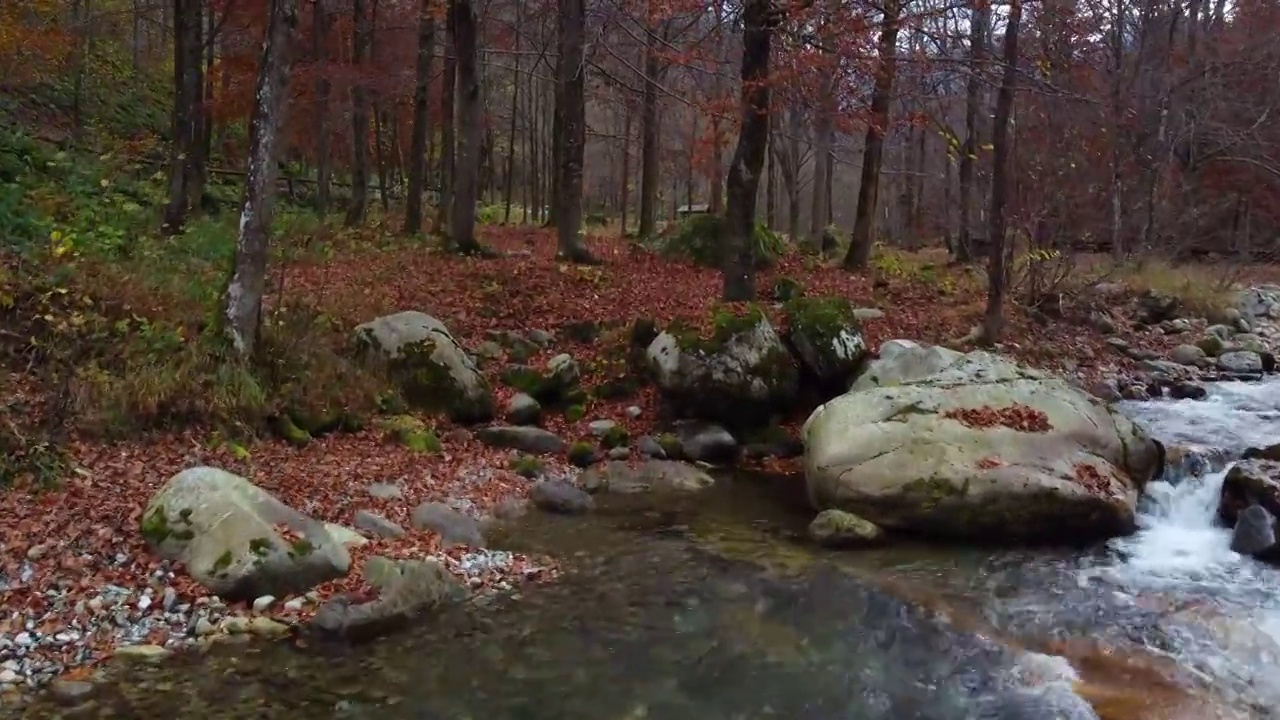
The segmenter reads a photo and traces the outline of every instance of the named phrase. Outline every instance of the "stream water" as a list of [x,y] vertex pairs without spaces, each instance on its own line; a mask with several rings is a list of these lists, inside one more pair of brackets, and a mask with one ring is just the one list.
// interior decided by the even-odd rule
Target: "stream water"
[[[493,539],[507,546],[562,556],[568,571],[562,581],[526,590],[523,596],[453,607],[395,636],[359,647],[293,647],[286,644],[216,645],[206,653],[178,657],[159,667],[119,667],[95,701],[72,712],[44,700],[28,708],[27,717],[318,718],[528,720],[733,720],[755,718],[810,720],[1132,720],[1196,720],[1280,717],[1280,617],[1280,572],[1230,552],[1228,531],[1212,524],[1221,474],[1173,475],[1150,486],[1142,502],[1139,533],[1088,551],[1021,551],[906,545],[859,553],[822,553],[800,542],[806,520],[798,479],[729,477],[708,494],[677,501],[633,497],[610,500],[586,520],[533,515]],[[1123,408],[1168,442],[1231,451],[1274,442],[1280,434],[1280,383],[1214,385],[1208,400],[1132,404]]]

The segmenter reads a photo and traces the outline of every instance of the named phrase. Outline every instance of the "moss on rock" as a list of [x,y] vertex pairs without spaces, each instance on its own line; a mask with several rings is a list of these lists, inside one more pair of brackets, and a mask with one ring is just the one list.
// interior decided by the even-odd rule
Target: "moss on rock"
[[415,452],[434,454],[440,452],[442,448],[440,441],[432,428],[418,418],[408,415],[401,415],[385,419],[380,424],[381,429],[399,444]]
[[599,459],[599,455],[594,444],[587,441],[576,441],[570,447],[567,453],[567,458],[571,464],[580,467],[586,467],[592,465]]

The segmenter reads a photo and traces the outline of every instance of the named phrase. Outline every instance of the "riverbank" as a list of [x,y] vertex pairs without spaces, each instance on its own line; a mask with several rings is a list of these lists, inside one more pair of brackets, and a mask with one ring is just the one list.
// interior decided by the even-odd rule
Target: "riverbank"
[[[303,623],[321,602],[342,592],[368,592],[359,568],[366,555],[438,558],[476,590],[501,592],[556,575],[552,558],[455,548],[443,551],[438,533],[412,529],[399,539],[366,538],[353,552],[353,573],[303,596],[275,598],[265,609],[223,603],[148,551],[138,526],[148,500],[174,472],[206,464],[238,473],[307,515],[350,528],[357,510],[372,511],[407,529],[413,508],[428,500],[447,503],[478,521],[503,503],[527,497],[531,485],[510,451],[483,444],[470,430],[443,420],[430,420],[440,449],[425,453],[392,441],[377,429],[317,436],[301,447],[279,440],[231,441],[201,427],[108,443],[72,430],[62,482],[50,488],[19,484],[0,498],[5,615],[0,621],[0,684],[9,694],[34,688],[57,676],[75,678],[124,646],[182,647],[215,633],[226,617],[261,615],[288,627]],[[476,350],[506,333],[545,334],[551,341],[529,349],[523,361],[535,366],[560,353],[570,353],[581,369],[583,387],[596,388],[617,377],[616,342],[637,319],[706,323],[718,294],[718,272],[675,261],[619,241],[599,239],[592,246],[604,264],[583,269],[557,263],[550,233],[529,229],[489,228],[485,241],[503,257],[489,260],[461,258],[420,247],[367,247],[358,242],[335,244],[336,253],[310,255],[288,267],[276,305],[306,304],[342,332],[379,315],[412,307],[438,314],[463,346]],[[810,294],[845,297],[864,310],[862,331],[870,348],[897,336],[950,345],[962,342],[982,312],[981,273],[972,268],[950,268],[928,253],[883,261],[874,277],[855,276],[799,255],[786,255],[760,279],[762,289],[788,277]],[[1159,355],[1178,341],[1157,323],[1139,328],[1126,313],[1112,312],[1112,328],[1100,328],[1088,306],[1065,308],[1060,318],[1012,307],[1008,340],[999,350],[1038,367],[1065,372],[1084,384],[1140,371],[1142,352]],[[640,385],[617,397],[591,392],[576,418],[560,413],[544,415],[540,425],[566,442],[595,436],[590,423],[607,420],[626,430],[632,444],[668,429],[654,388]],[[510,350],[501,348],[481,370],[495,383],[495,405],[503,408],[516,392],[497,379]],[[542,459],[538,477],[570,477],[575,471],[562,452]],[[799,459],[765,454],[747,465],[778,472],[799,472]],[[804,417],[800,412],[778,426],[794,438]],[[20,375],[9,386],[17,393],[41,390]],[[374,485],[396,487],[399,498],[370,490]]]

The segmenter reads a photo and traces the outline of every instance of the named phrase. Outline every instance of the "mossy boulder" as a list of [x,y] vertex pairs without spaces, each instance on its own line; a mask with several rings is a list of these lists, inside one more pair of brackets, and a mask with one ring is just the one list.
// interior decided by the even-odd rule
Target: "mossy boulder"
[[819,513],[809,525],[808,532],[811,539],[821,546],[836,549],[867,547],[880,544],[884,538],[884,533],[878,526],[852,513],[834,509],[828,509]]
[[357,327],[355,333],[358,346],[363,349],[377,351],[388,362],[392,375],[399,384],[406,400],[414,406],[427,411],[443,413],[457,422],[472,423],[488,421],[494,416],[494,401],[492,389],[473,360],[451,334],[445,325],[432,316],[416,311],[406,311],[378,318]]
[[852,306],[847,299],[838,297],[798,297],[787,302],[784,307],[788,329],[788,339],[806,373],[828,397],[847,390],[867,357],[868,349]]
[[550,359],[544,368],[539,369],[528,365],[512,365],[503,370],[501,377],[503,384],[528,395],[544,406],[563,406],[571,403],[575,400],[574,392],[579,389],[581,373],[578,363],[569,354],[563,353]]
[[806,482],[814,508],[850,511],[886,529],[942,538],[1004,542],[1090,542],[1134,530],[1136,502],[1142,487],[1162,468],[1162,448],[1139,427],[1059,376],[1027,368],[986,352],[954,353],[948,363],[930,366],[944,357],[912,343],[891,341],[866,374],[895,379],[893,384],[867,383],[818,407],[803,427]]
[[758,306],[748,306],[744,309],[723,307],[714,312],[711,337],[705,337],[681,323],[674,323],[652,341],[647,350],[648,365],[663,398],[677,415],[714,421],[730,427],[743,427],[766,423],[772,415],[790,408],[796,401],[799,389],[799,370],[781,338]]
[[784,303],[791,301],[804,295],[804,286],[798,281],[789,277],[781,277],[774,281],[771,290],[771,296],[774,301]]
[[176,474],[156,493],[142,514],[141,533],[149,548],[163,559],[179,562],[198,583],[224,598],[252,600],[263,595],[281,596],[304,592],[323,582],[346,575],[351,560],[343,544],[333,536],[325,524],[294,510],[246,479],[219,469],[198,466]]

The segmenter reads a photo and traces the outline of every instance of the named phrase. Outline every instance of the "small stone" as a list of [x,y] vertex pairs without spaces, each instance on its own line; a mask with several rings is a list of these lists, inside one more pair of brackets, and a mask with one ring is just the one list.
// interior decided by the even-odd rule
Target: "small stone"
[[21,647],[30,647],[35,643],[34,639],[29,632],[20,632],[14,639],[15,644]]
[[45,554],[45,549],[43,545],[35,545],[30,548],[27,553],[27,559],[33,561],[39,560]]
[[536,399],[525,393],[517,393],[508,401],[505,415],[508,421],[518,426],[531,425],[536,425],[542,417],[542,408]]
[[177,603],[177,593],[175,589],[171,587],[166,587],[162,597],[162,606],[165,612],[170,612]]
[[405,530],[394,522],[376,513],[361,509],[354,514],[353,521],[355,528],[380,538],[399,538],[405,534]]
[[171,655],[171,651],[157,645],[130,645],[117,648],[114,652],[115,657],[126,661],[147,664],[157,664]]
[[588,424],[588,431],[593,435],[597,437],[602,437],[608,433],[618,425],[615,421],[608,419],[602,419],[593,421]]
[[635,405],[631,405],[626,408],[625,412],[628,417],[632,419],[638,418],[642,415],[643,411],[640,407]]
[[530,493],[530,498],[535,506],[545,511],[560,514],[580,514],[591,510],[594,505],[594,501],[588,493],[572,484],[561,480],[549,480],[536,483]]
[[636,444],[637,451],[644,456],[661,459],[666,459],[667,456],[665,451],[661,445],[654,437],[646,435],[641,437]]
[[616,447],[610,449],[607,453],[608,458],[611,460],[625,460],[629,458],[631,454],[630,448],[624,447]]
[[11,669],[6,668],[0,671],[0,683],[7,684],[14,684],[20,681],[20,676]]
[[297,597],[291,599],[284,603],[283,608],[289,612],[297,612],[302,610],[305,604],[306,599],[302,597]]
[[61,704],[69,706],[80,704],[91,696],[96,688],[92,683],[82,681],[59,678],[51,682],[49,686],[49,691],[53,698]]
[[194,634],[198,637],[204,637],[213,634],[218,629],[208,618],[201,616],[196,622],[194,626]]
[[270,638],[279,637],[289,634],[290,630],[289,626],[266,617],[255,617],[249,623],[248,628],[249,632],[260,637],[266,637]]
[[388,500],[397,500],[403,498],[403,491],[399,486],[388,483],[372,483],[366,488],[369,495],[377,499]]
[[88,600],[87,605],[89,610],[96,613],[101,611],[104,606],[104,602],[102,596],[96,596]]
[[1175,347],[1170,353],[1170,360],[1181,365],[1196,365],[1206,360],[1207,354],[1203,349],[1195,345],[1187,344],[1182,344]]
[[528,332],[526,336],[529,341],[541,347],[545,347],[551,343],[554,339],[554,335],[548,331],[541,329],[533,329]]
[[264,595],[255,599],[252,605],[253,612],[258,613],[265,612],[272,604],[277,599],[271,595]]
[[854,514],[835,509],[822,510],[809,525],[809,535],[816,542],[824,547],[839,548],[863,547],[878,544],[883,541],[883,532],[878,526]]
[[136,605],[140,610],[145,612],[153,602],[151,596],[144,594],[138,598]]
[[249,619],[242,616],[228,616],[221,621],[220,628],[223,632],[233,635],[248,633],[249,627]]

